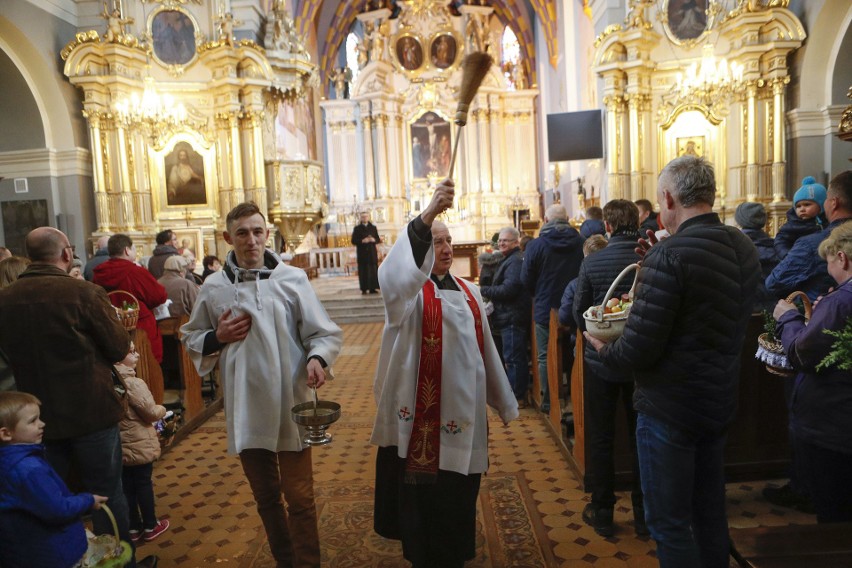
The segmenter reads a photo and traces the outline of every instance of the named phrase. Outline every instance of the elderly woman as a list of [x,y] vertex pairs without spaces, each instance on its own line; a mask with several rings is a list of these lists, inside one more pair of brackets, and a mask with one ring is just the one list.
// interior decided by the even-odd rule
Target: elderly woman
[[24,257],[10,256],[0,260],[0,289],[4,288],[12,284],[27,267],[30,263],[29,259]]
[[840,364],[849,362],[843,359],[827,366],[820,364],[843,340],[823,332],[843,330],[852,314],[852,220],[836,227],[819,247],[819,254],[827,263],[828,272],[839,285],[815,303],[811,319],[807,324],[793,304],[780,299],[773,312],[778,324],[778,333],[791,364],[797,370],[790,413],[790,429],[797,458],[814,503],[819,523],[852,521],[852,404],[852,371],[839,368]]
[[183,255],[175,255],[166,259],[163,276],[157,280],[166,290],[170,302],[168,310],[171,317],[180,317],[184,315],[190,315],[194,306],[199,289],[198,285],[186,278],[189,263]]

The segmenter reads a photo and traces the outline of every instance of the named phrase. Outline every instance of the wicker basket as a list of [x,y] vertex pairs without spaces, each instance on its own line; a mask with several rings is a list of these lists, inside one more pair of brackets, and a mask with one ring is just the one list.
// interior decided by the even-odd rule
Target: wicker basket
[[110,519],[114,535],[106,534],[89,537],[87,550],[81,562],[83,568],[121,568],[131,561],[133,554],[132,549],[128,543],[120,540],[117,523],[111,510],[105,503],[100,506]]
[[605,342],[612,342],[622,335],[630,310],[609,314],[604,314],[605,306],[613,295],[617,286],[624,276],[632,270],[636,270],[636,275],[629,293],[629,297],[632,301],[638,277],[639,264],[631,264],[624,268],[610,286],[600,306],[592,306],[585,311],[583,315],[586,325],[587,332],[593,337]]
[[[778,376],[787,377],[793,376],[795,372],[789,362],[782,344],[778,339],[768,333],[762,333],[758,338],[758,347],[755,357],[765,364],[767,371]],[[805,316],[806,322],[810,319],[812,312],[812,305],[805,292],[797,291],[790,294],[785,300],[792,303],[797,296],[801,298],[805,311]]]
[[[129,292],[122,290],[115,290],[108,293],[119,317],[124,327],[128,332],[136,329],[139,317],[139,302],[135,296]],[[137,307],[127,309],[120,307],[115,304],[121,296],[118,295],[124,295],[130,298],[132,304]]]

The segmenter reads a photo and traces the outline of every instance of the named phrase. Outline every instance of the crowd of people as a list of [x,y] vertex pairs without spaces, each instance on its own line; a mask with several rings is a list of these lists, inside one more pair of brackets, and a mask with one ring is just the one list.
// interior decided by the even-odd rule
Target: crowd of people
[[[438,217],[454,203],[455,187],[451,179],[438,184],[430,203],[401,233],[376,273],[359,282],[363,293],[381,288],[386,316],[374,386],[377,408],[371,443],[377,446],[374,528],[383,537],[402,541],[403,556],[417,568],[460,568],[475,555],[476,509],[481,477],[488,469],[488,405],[507,426],[530,401],[530,370],[537,365],[544,389],[563,382],[547,375],[550,312],[555,309],[567,331],[584,337],[584,395],[591,499],[581,516],[601,536],[613,535],[615,414],[624,406],[634,455],[632,497],[634,532],[654,538],[661,567],[727,566],[730,547],[725,507],[724,446],[736,409],[740,359],[748,322],[755,310],[771,310],[794,373],[788,402],[793,455],[790,486],[765,493],[769,499],[793,496],[814,506],[818,523],[852,521],[852,413],[852,374],[847,361],[852,305],[852,171],[839,173],[826,188],[807,177],[795,195],[788,222],[773,240],[765,231],[766,211],[760,203],[739,204],[732,227],[713,211],[716,192],[715,172],[703,158],[686,155],[669,162],[658,177],[656,214],[647,201],[611,200],[576,230],[562,205],[548,206],[538,238],[527,240],[512,226],[497,233],[498,260],[478,285],[452,275],[452,234]],[[242,203],[228,213],[223,236],[232,249],[224,259],[204,257],[204,284],[199,288],[192,273],[193,254],[182,253],[172,230],[157,234],[154,255],[141,267],[132,238],[122,233],[103,238],[88,264],[77,263],[67,235],[47,226],[26,236],[27,258],[0,259],[0,318],[18,325],[0,327],[0,346],[15,382],[0,393],[0,567],[77,566],[88,548],[81,518],[89,513],[95,534],[112,532],[103,504],[115,514],[121,539],[129,544],[127,566],[156,566],[156,556],[135,561],[136,547],[168,531],[171,520],[157,516],[151,474],[160,449],[152,423],[166,414],[135,371],[139,355],[107,292],[123,289],[139,302],[138,329],[146,330],[155,358],[162,359],[155,314],[189,317],[181,329],[183,344],[201,376],[218,367],[223,384],[229,452],[239,457],[277,566],[320,566],[320,550],[311,453],[288,409],[314,398],[342,349],[343,333],[327,314],[303,271],[288,265],[268,247],[268,220],[254,203]],[[616,276],[629,267],[638,272],[624,334],[606,344],[586,331],[584,311],[601,304]],[[353,242],[371,252],[379,240],[366,215]],[[814,300],[810,322],[785,295],[799,289]],[[632,287],[627,277],[614,290],[619,298]]]

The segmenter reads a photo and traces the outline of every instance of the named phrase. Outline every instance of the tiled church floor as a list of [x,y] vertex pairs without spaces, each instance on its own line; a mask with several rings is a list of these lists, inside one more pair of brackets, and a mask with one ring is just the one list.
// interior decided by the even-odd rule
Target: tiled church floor
[[[467,564],[471,567],[577,567],[656,566],[653,540],[634,536],[629,495],[621,493],[616,513],[617,531],[612,538],[600,538],[581,520],[581,511],[588,499],[545,427],[543,417],[532,409],[523,409],[520,418],[505,428],[495,415],[491,420],[491,463],[488,475],[484,478],[479,507],[480,528],[476,558]],[[158,513],[171,519],[171,528],[156,541],[140,546],[139,557],[154,553],[161,557],[160,566],[223,566],[264,568],[272,564],[252,498],[237,458],[226,455],[224,415],[220,412],[173,448],[154,466]],[[374,411],[372,378],[380,342],[381,324],[346,324],[343,354],[335,367],[336,380],[321,390],[321,398],[338,401],[344,410],[341,419],[330,428],[335,440],[329,445],[313,449],[314,466],[324,567],[406,567],[398,543],[386,541],[372,533],[372,486],[375,450],[368,443]],[[728,484],[728,507],[731,527],[747,527],[815,523],[815,517],[769,505],[759,494],[764,482]]]

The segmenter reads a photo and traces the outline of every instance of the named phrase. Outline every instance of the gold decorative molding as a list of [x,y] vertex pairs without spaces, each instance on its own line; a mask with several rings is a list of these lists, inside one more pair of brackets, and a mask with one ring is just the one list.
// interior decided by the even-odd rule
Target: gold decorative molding
[[[838,132],[838,137],[845,141],[848,141],[852,142],[852,104],[850,104],[843,111],[840,122]],[[847,97],[852,99],[852,87],[851,85],[847,93]]]

